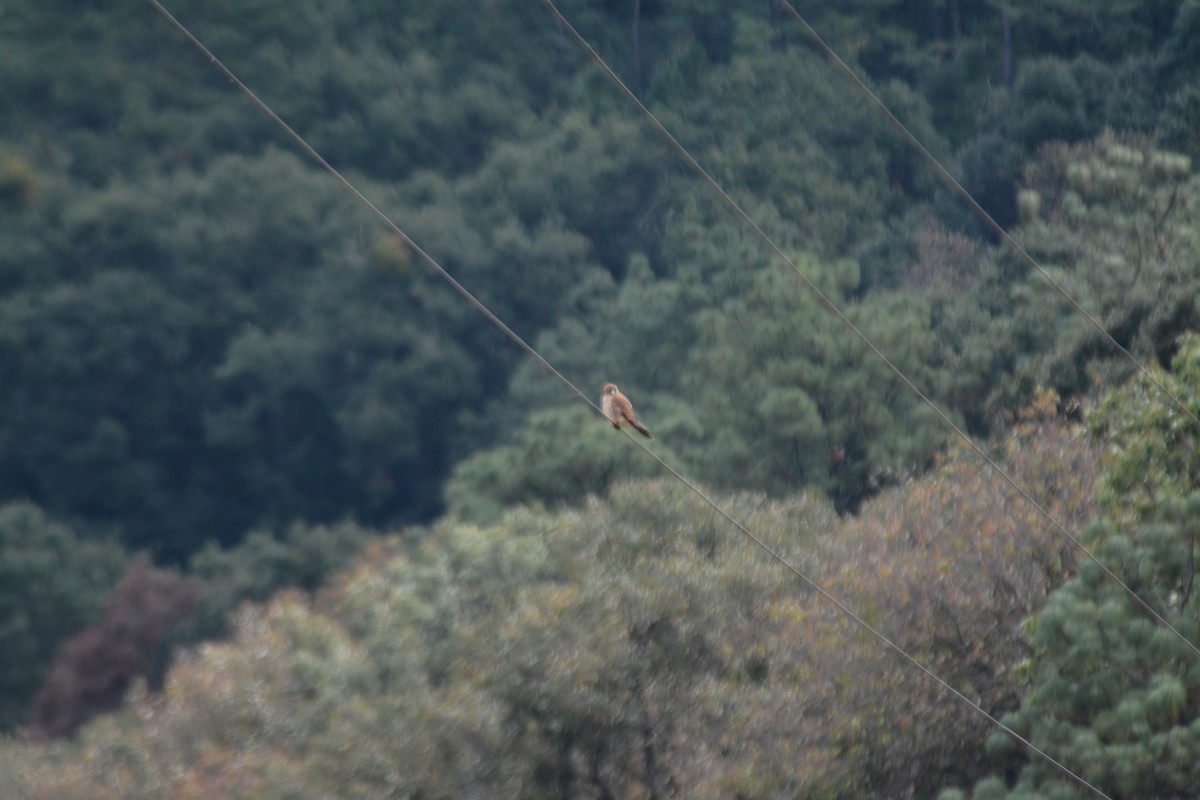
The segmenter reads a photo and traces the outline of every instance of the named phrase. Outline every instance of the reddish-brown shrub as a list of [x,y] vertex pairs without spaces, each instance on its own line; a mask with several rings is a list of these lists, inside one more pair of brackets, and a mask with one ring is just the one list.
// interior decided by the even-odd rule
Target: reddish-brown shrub
[[102,623],[74,635],[61,648],[46,680],[35,698],[31,728],[36,735],[48,737],[68,736],[95,714],[117,707],[130,683],[137,677],[145,678],[152,687],[160,686],[167,659],[166,639],[171,632],[194,614],[200,596],[201,584],[196,578],[185,578],[175,571],[155,568],[145,556],[130,566],[106,601]]

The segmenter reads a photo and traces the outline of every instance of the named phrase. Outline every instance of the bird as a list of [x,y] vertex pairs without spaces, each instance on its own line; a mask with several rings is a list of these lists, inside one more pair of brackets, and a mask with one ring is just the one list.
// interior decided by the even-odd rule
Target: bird
[[630,401],[613,383],[606,383],[603,388],[601,407],[603,413],[615,428],[619,429],[625,425],[630,425],[645,437],[652,440],[653,436],[647,428],[639,421]]

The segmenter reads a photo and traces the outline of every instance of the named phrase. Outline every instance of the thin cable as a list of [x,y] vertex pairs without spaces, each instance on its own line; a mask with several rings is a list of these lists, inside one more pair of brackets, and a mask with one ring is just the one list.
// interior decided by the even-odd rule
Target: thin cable
[[[156,0],[147,0],[157,11],[196,48],[240,91],[339,183],[425,261],[469,303],[598,414],[603,415],[599,407],[471,293],[336,169],[325,160],[311,145],[247,87],[181,23]],[[1108,800],[1112,800],[1109,796],[1026,739],[929,669],[810,578],[733,517],[695,485],[642,443],[632,439],[628,432],[622,431],[666,471],[679,481],[771,558],[797,577],[849,618],[883,644],[897,653],[928,677],[985,718],[1083,787]]]
[[1074,310],[1085,318],[1109,344],[1122,354],[1159,390],[1180,410],[1194,421],[1200,424],[1200,418],[1154,376],[1142,362],[1112,336],[1098,319],[1086,309],[1010,234],[992,217],[949,171],[891,111],[854,71],[848,66],[799,13],[788,0],[776,0],[804,30],[823,55],[853,82],[856,87],[884,116],[896,130],[1006,245],[1010,247],[1027,265],[1038,273]]
[[804,284],[832,314],[864,344],[891,372],[1000,477],[1082,553],[1123,589],[1128,596],[1160,625],[1172,633],[1200,658],[1200,649],[1135,592],[1113,571],[1096,557],[1089,549],[988,454],[930,398],[885,354],[850,319],[796,264],[670,132],[626,85],[599,54],[565,18],[551,0],[543,0],[563,29],[567,31],[618,88],[635,106],[639,112],[666,140],[687,165],[715,190],[729,209],[752,229],[755,234],[769,249],[793,270]]

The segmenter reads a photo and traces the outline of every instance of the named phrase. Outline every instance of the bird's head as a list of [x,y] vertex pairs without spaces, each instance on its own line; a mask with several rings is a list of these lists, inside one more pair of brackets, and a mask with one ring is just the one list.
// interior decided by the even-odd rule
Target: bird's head
[[618,387],[612,383],[606,383],[603,388],[603,394],[608,395],[612,394],[618,391]]

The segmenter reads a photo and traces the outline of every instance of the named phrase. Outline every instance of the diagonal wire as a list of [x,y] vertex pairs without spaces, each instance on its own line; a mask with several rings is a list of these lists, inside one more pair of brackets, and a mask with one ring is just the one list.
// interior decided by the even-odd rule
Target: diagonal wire
[[992,217],[949,171],[891,111],[887,106],[836,53],[788,0],[776,0],[797,22],[822,54],[853,82],[855,86],[887,120],[900,135],[963,200],[1003,242],[1013,250],[1028,266],[1034,270],[1115,349],[1121,354],[1183,413],[1200,425],[1200,418],[1163,383],[1150,372],[1143,362],[1111,335],[1100,320],[1086,309],[1007,231]]
[[[302,137],[246,86],[180,22],[156,0],[148,0],[152,7],[195,47],[241,92],[340,184],[415,252],[462,297],[598,414],[602,411],[569,380],[459,282],[336,169],[331,165]],[[771,558],[796,576],[863,629],[972,709],[1083,787],[1108,800],[1109,796],[1042,750],[974,702],[908,653],[881,631],[870,624],[787,560],[727,512],[692,482],[687,479],[644,444],[633,439],[627,431],[622,432],[637,444],[666,471],[679,481]]]
[[562,28],[567,31],[618,88],[635,106],[639,112],[667,141],[688,166],[716,191],[727,207],[752,229],[755,235],[778,257],[792,269],[803,283],[826,308],[963,442],[982,459],[1001,478],[1083,554],[1124,590],[1128,596],[1160,625],[1168,630],[1200,658],[1200,649],[1186,637],[1096,556],[1060,521],[1035,498],[907,376],[796,264],[793,260],[724,189],[625,84],[600,55],[560,12],[551,0],[543,0]]

